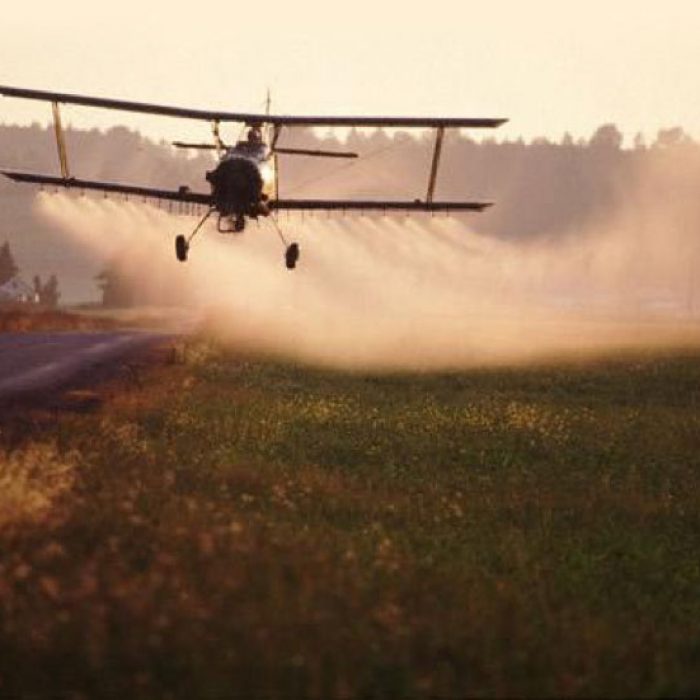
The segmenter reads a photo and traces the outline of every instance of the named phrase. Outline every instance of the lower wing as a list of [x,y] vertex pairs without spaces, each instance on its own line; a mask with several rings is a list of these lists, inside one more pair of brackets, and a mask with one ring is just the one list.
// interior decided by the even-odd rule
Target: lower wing
[[[439,212],[482,211],[491,206],[491,202],[432,201],[410,200],[406,201],[388,200],[345,200],[280,199],[268,201],[268,205],[271,211],[373,211],[388,212],[395,211],[418,212]],[[192,192],[186,187],[181,187],[176,190],[167,190],[105,182],[36,174],[14,171],[0,171],[5,176],[17,182],[62,187],[69,189],[98,191],[108,194],[121,194],[163,200],[198,204],[212,206],[214,201],[210,194]]]
[[420,212],[481,211],[491,206],[491,202],[433,201],[410,200],[406,201],[386,200],[312,200],[308,199],[292,200],[280,199],[269,202],[269,209],[283,211],[380,211],[384,212],[395,211]]
[[212,205],[212,197],[208,194],[192,192],[186,187],[181,187],[176,190],[170,190],[150,188],[98,181],[84,180],[73,178],[66,178],[13,171],[0,171],[5,176],[17,182],[62,187],[69,189],[98,191],[106,193],[130,195],[169,201],[173,201],[208,205]]

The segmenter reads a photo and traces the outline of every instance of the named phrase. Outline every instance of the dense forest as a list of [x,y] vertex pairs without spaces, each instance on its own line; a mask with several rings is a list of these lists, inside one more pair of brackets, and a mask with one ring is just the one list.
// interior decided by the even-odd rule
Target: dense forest
[[[700,147],[678,127],[661,131],[650,144],[639,136],[630,147],[623,147],[623,137],[616,125],[603,125],[588,140],[575,140],[567,135],[557,143],[546,140],[506,142],[457,133],[447,134],[436,197],[493,201],[497,204],[485,214],[469,217],[469,226],[482,233],[516,241],[579,235],[622,209],[635,212],[643,226],[661,202],[670,205],[669,221],[680,220],[700,232]],[[281,156],[281,192],[284,196],[424,198],[434,136],[427,132],[414,136],[403,132],[351,131],[338,136],[302,129],[285,131],[282,141],[288,145],[357,150],[361,157],[353,162]],[[124,127],[115,127],[106,132],[69,129],[67,139],[72,170],[77,176],[168,187],[187,185],[196,190],[208,190],[202,174],[214,164],[209,152],[181,152],[164,142],[154,142]],[[38,217],[32,207],[34,191],[0,181],[0,239],[10,241],[22,269],[42,274],[58,273],[68,301],[100,297],[94,277],[106,263],[59,234],[51,223]],[[0,165],[38,172],[57,172],[52,128],[33,126],[0,126]]]

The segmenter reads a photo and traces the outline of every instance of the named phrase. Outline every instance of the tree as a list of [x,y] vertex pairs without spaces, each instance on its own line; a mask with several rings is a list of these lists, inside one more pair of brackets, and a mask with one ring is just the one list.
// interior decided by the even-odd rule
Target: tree
[[57,307],[60,296],[60,292],[58,290],[58,281],[56,275],[52,274],[47,282],[44,286],[40,298],[41,303],[52,308]]
[[646,148],[646,140],[645,136],[642,132],[638,132],[634,138],[634,149],[637,151],[644,151]]
[[591,147],[595,147],[608,148],[618,150],[621,148],[623,140],[623,136],[615,124],[605,124],[598,128],[592,137],[590,143]]
[[102,305],[108,308],[133,306],[135,302],[133,291],[127,282],[124,274],[116,260],[111,260],[95,278],[102,293]]
[[33,284],[35,292],[35,297],[38,303],[51,308],[55,308],[58,304],[59,299],[61,295],[58,289],[58,281],[56,275],[52,274],[46,284],[43,284],[39,275],[35,275],[33,279]]
[[14,278],[17,274],[19,270],[16,264],[8,242],[5,242],[0,248],[0,285],[2,285]]
[[658,131],[657,137],[654,145],[658,147],[667,148],[678,146],[690,143],[692,140],[681,127],[674,127],[672,128],[662,129]]

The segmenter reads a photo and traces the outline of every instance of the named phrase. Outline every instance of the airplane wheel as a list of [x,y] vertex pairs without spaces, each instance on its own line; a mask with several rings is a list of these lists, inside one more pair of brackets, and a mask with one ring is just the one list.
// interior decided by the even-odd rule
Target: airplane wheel
[[300,253],[299,245],[296,242],[289,245],[286,250],[285,255],[285,263],[287,269],[295,269]]
[[234,221],[234,232],[240,233],[244,231],[245,227],[245,218],[242,216],[238,216]]
[[188,257],[189,244],[183,235],[178,235],[175,240],[175,246],[177,259],[181,262],[185,262]]

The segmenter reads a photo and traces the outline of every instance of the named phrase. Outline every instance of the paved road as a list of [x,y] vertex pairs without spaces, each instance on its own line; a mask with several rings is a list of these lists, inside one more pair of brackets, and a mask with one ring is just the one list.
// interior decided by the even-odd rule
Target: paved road
[[31,394],[55,387],[68,381],[73,377],[95,365],[117,359],[131,351],[167,337],[161,333],[142,331],[122,331],[118,332],[55,332],[33,333],[0,333],[0,401],[19,394]]

